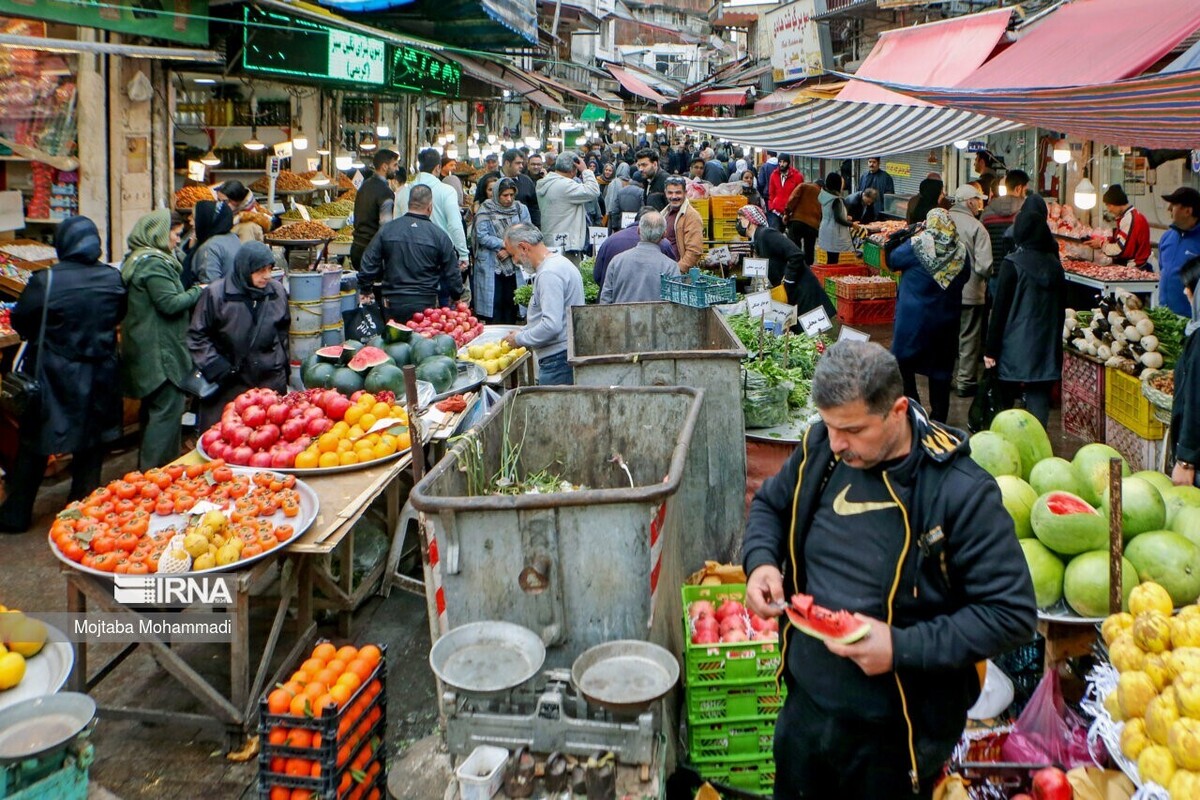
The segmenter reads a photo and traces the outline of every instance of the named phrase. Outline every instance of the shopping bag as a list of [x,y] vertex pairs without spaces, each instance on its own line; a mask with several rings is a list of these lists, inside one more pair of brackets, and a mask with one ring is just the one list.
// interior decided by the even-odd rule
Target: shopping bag
[[1089,751],[1087,740],[1087,726],[1081,718],[1064,704],[1058,672],[1051,667],[1045,674],[1003,745],[1001,754],[1004,761],[1021,763],[1054,765],[1069,769],[1079,766],[1092,766],[1096,763]]
[[997,368],[984,369],[978,388],[977,393],[968,412],[968,430],[973,433],[988,429],[993,419],[1003,408]]
[[379,308],[376,304],[370,303],[348,311],[343,312],[345,339],[353,339],[365,343],[377,336],[382,335],[384,324]]

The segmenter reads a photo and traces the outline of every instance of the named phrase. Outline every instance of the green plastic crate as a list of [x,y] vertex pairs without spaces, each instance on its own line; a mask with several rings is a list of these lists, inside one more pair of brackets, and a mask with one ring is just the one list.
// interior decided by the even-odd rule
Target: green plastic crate
[[755,719],[709,723],[688,723],[689,757],[692,763],[697,765],[710,764],[724,765],[731,758],[747,757],[772,758],[776,717],[762,717]]
[[697,771],[703,779],[734,788],[770,797],[774,791],[775,769],[773,758],[765,759],[755,757],[744,759],[726,759],[719,765],[698,765]]
[[731,682],[742,683],[774,680],[781,664],[781,650],[779,640],[695,645],[690,642],[692,633],[687,612],[689,604],[697,600],[707,600],[716,605],[724,599],[731,597],[744,602],[745,584],[727,584],[710,586],[682,586],[685,651],[685,681],[688,686],[721,684]]
[[689,722],[714,722],[765,716],[776,717],[783,706],[786,696],[786,687],[782,682],[778,685],[772,680],[740,685],[698,685],[689,687],[686,693]]
[[885,255],[883,247],[867,238],[862,245],[862,254],[863,262],[868,266],[878,268],[884,267],[885,263]]
[[838,299],[836,293],[836,284],[832,278],[826,278],[824,282],[824,288],[827,295],[834,308],[837,308]]

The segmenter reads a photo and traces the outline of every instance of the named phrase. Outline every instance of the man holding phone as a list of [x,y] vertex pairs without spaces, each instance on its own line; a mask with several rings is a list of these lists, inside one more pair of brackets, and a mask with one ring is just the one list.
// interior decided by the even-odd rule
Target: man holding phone
[[588,205],[600,197],[601,191],[593,171],[589,169],[578,154],[565,152],[558,156],[554,164],[554,170],[537,184],[537,197],[541,212],[541,229],[547,246],[561,248],[562,252],[576,264],[580,261],[588,243]]

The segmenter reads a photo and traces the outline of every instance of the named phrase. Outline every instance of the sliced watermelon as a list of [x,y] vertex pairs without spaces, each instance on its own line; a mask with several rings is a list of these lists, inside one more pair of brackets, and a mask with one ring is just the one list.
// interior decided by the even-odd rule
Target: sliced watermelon
[[848,644],[861,640],[870,632],[870,624],[856,619],[850,612],[843,610],[835,612],[815,604],[811,595],[797,594],[792,596],[790,606],[785,609],[785,613],[793,626],[810,636],[827,641]]

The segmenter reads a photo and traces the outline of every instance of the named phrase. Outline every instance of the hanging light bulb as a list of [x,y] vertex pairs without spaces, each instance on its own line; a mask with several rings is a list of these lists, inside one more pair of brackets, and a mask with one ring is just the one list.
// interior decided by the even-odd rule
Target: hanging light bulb
[[251,138],[243,142],[243,147],[249,151],[255,152],[263,150],[266,148],[266,144],[258,139],[256,126],[253,126]]
[[329,156],[331,152],[327,145],[326,145],[324,141],[324,137],[322,137],[321,142],[315,152],[320,156]]
[[969,141],[964,139],[960,140],[956,140],[953,144],[956,149],[960,150],[965,150],[969,145]]
[[446,157],[455,160],[459,159],[459,152],[456,143],[451,142],[446,148],[445,153]]
[[356,156],[349,166],[353,169],[361,169],[365,168],[365,164],[360,156]]
[[294,151],[304,151],[308,149],[309,142],[307,136],[303,133],[302,129],[298,125],[297,130],[292,139],[292,146]]
[[446,135],[439,135],[436,140],[436,145],[440,147],[445,146],[447,139]]
[[1097,195],[1096,188],[1086,176],[1076,185],[1073,200],[1075,206],[1082,210],[1089,210],[1093,208],[1097,205]]
[[335,158],[335,165],[338,170],[343,171],[351,169],[354,159],[350,156],[342,156],[340,155]]
[[1061,165],[1069,163],[1071,159],[1071,150],[1067,140],[1064,138],[1057,141],[1054,146],[1052,154],[1054,162]]
[[467,150],[468,158],[472,160],[478,160],[481,155],[481,151],[479,147],[476,143],[472,142],[468,146]]
[[221,159],[216,155],[214,150],[210,148],[211,149],[200,158],[201,163],[209,167],[214,167],[221,164]]
[[998,185],[997,189],[998,195],[1002,197],[1007,196],[1007,186],[1002,180]]
[[371,134],[367,134],[359,143],[359,150],[366,152],[374,151],[378,146],[377,142]]
[[498,140],[498,136],[495,134],[487,134],[487,141],[489,145],[495,145]]
[[376,126],[376,136],[380,138],[385,138],[390,136],[390,130],[389,126],[380,124]]
[[331,182],[329,178],[319,171],[315,176],[310,179],[310,182],[315,186],[326,186]]

